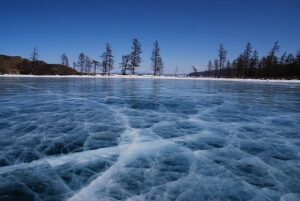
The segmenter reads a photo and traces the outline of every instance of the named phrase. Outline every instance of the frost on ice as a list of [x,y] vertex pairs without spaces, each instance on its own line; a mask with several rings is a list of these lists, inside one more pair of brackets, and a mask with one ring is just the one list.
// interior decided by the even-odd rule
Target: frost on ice
[[1,104],[0,112],[0,200],[69,200],[73,201],[90,200],[130,200],[134,201],[151,200],[176,200],[180,201],[193,200],[300,200],[300,106],[300,84],[283,84],[176,80],[94,79],[77,79],[65,78],[61,79],[41,78],[1,78],[0,93]]

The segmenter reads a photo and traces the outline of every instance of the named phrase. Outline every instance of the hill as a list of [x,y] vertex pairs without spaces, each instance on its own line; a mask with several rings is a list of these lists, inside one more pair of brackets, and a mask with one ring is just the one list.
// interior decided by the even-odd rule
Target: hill
[[42,75],[76,75],[77,73],[78,72],[69,67],[58,64],[48,64],[43,61],[37,61],[33,62],[18,56],[14,56],[0,55],[0,74],[21,74]]

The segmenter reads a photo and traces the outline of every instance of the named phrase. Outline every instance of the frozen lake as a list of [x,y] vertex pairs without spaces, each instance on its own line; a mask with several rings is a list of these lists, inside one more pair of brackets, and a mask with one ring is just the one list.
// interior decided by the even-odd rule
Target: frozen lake
[[145,200],[168,201],[187,201],[218,200],[222,201],[247,200],[287,200],[300,200],[300,84],[257,83],[218,81],[128,79],[55,78],[0,78],[0,200],[38,200],[54,201],[58,200],[87,201],[100,200],[107,201],[124,200],[141,201]]

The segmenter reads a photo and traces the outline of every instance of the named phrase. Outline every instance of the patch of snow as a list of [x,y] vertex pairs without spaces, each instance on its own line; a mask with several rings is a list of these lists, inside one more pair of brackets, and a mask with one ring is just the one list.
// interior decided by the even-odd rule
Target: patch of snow
[[291,80],[281,79],[250,79],[230,78],[220,78],[200,77],[182,77],[168,76],[140,75],[127,75],[111,74],[110,76],[106,75],[94,75],[96,76],[90,75],[62,75],[64,76],[56,75],[23,75],[3,74],[5,75],[0,75],[0,77],[19,77],[40,78],[94,78],[92,79],[99,78],[111,78],[132,79],[157,79],[188,80],[198,80],[219,81],[227,81],[248,82],[253,82],[274,83],[300,83],[300,80],[294,80],[296,79]]

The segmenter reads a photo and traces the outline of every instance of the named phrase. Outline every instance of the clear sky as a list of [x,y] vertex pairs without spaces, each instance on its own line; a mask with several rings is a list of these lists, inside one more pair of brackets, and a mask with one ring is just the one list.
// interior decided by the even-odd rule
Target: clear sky
[[[62,53],[66,53],[71,63],[77,59],[79,53],[83,52],[94,59],[99,59],[107,42],[111,43],[115,60],[115,66],[119,65],[121,56],[130,52],[132,39],[136,37],[141,41],[143,49],[143,61],[142,66],[137,72],[150,72],[150,61],[152,45],[155,40],[159,41],[165,66],[165,73],[173,73],[176,65],[181,73],[187,73],[191,71],[191,65],[195,65],[200,69],[206,68],[208,60],[216,57],[219,43],[223,43],[228,52],[228,58],[231,59],[243,51],[246,42],[250,41],[260,55],[267,53],[275,40],[280,40],[281,49],[294,53],[300,48],[300,0],[294,0],[0,0],[0,54],[17,55],[28,58],[34,46],[39,49],[40,59],[50,63],[58,63]],[[114,72],[120,72],[117,67]]]

